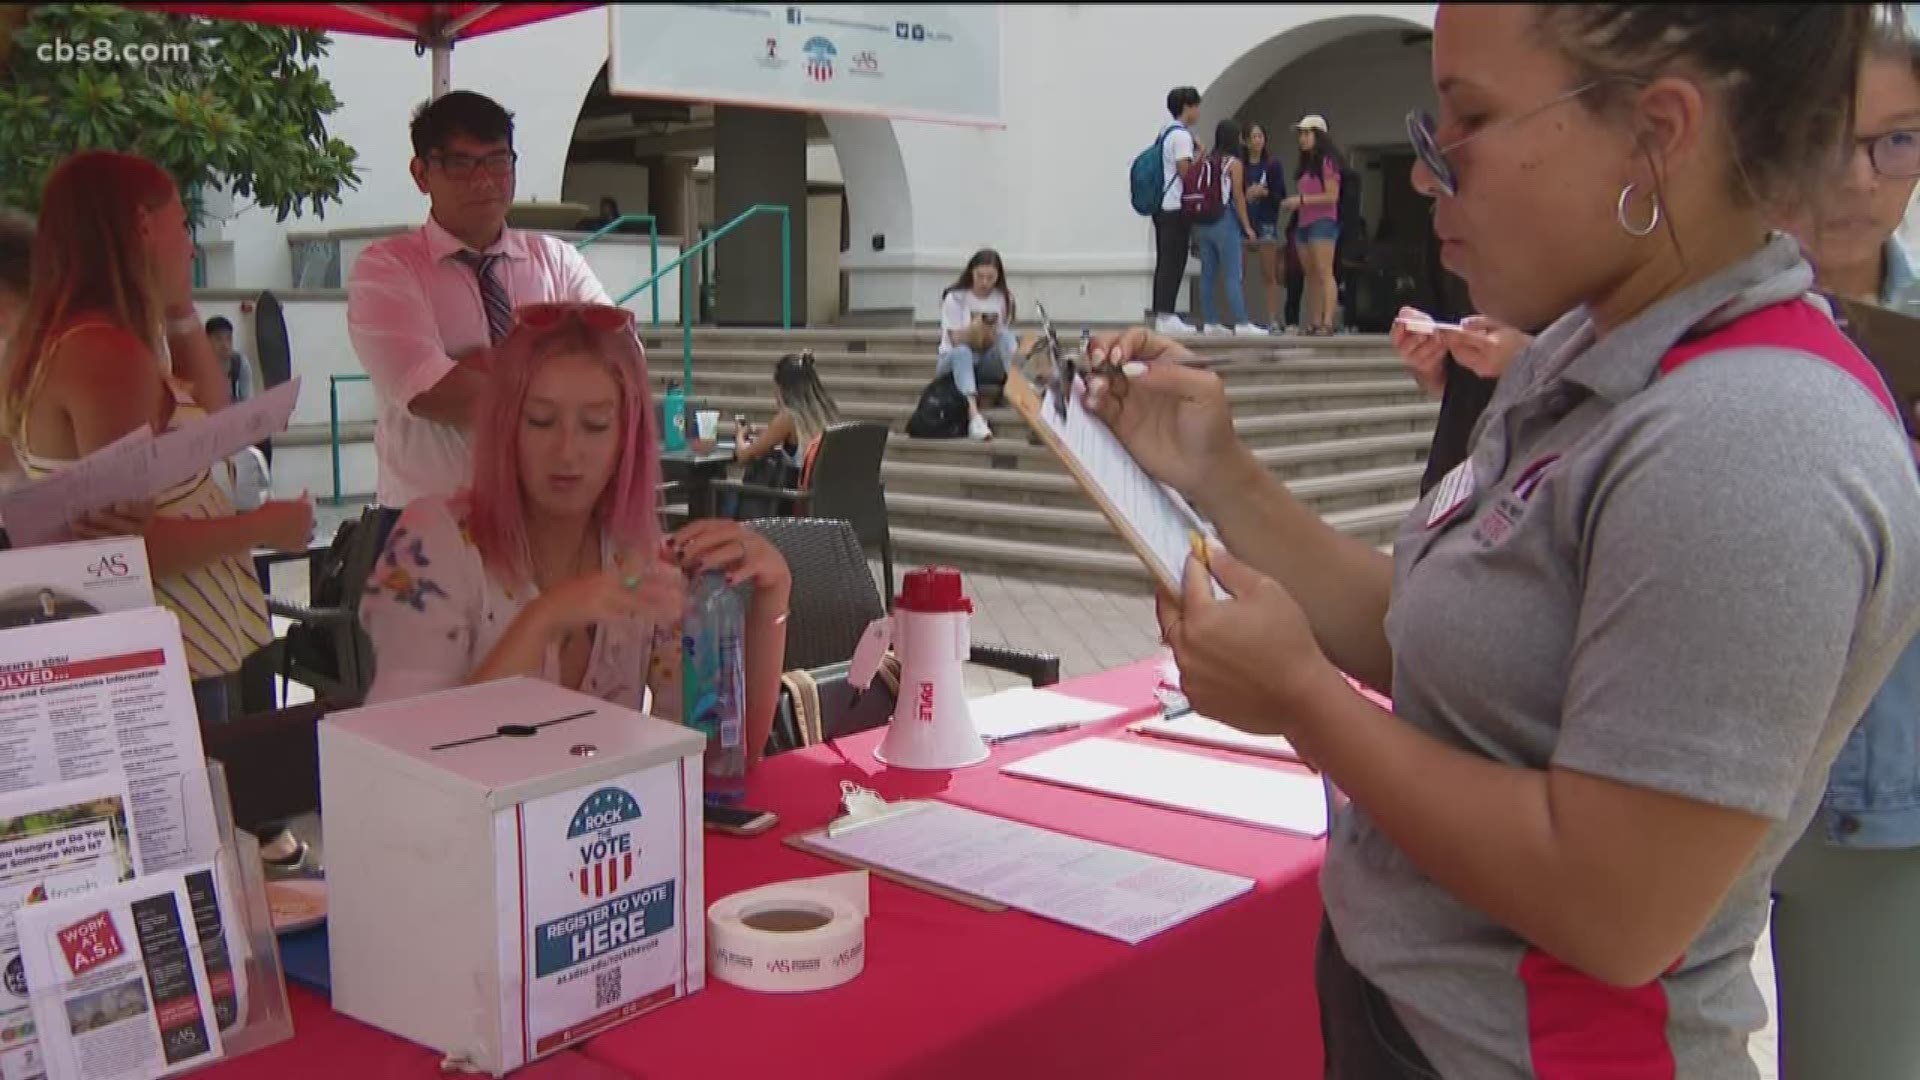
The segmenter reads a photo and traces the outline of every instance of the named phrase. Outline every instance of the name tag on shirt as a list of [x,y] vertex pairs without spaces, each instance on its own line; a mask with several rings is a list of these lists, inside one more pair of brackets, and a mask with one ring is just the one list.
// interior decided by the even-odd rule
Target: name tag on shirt
[[1450,516],[1472,497],[1476,484],[1471,457],[1458,465],[1441,480],[1435,491],[1425,526],[1431,529]]

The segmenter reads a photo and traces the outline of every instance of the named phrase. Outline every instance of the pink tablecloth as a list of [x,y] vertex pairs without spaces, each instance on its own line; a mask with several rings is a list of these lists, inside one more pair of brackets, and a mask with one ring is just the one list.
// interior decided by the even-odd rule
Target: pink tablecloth
[[[836,865],[783,846],[780,837],[820,825],[836,813],[839,779],[852,779],[890,798],[929,797],[1257,879],[1255,892],[1133,947],[1019,912],[987,913],[875,878],[866,971],[845,987],[810,995],[762,996],[710,980],[707,990],[598,1037],[584,1046],[585,1055],[645,1080],[721,1076],[974,1077],[1002,1075],[1278,1077],[1319,1076],[1322,1062],[1311,963],[1320,910],[1316,879],[1324,843],[1003,776],[996,767],[1086,733],[1026,739],[1002,747],[988,764],[951,773],[909,773],[882,768],[871,755],[879,731],[769,761],[750,787],[751,803],[780,813],[782,826],[753,841],[710,836],[706,849],[709,899],[777,880],[833,872]],[[1101,727],[1109,735],[1151,710],[1158,666],[1149,662],[1070,683],[1062,691],[1140,710]]]
[[[443,1074],[438,1066],[442,1055],[334,1012],[323,996],[299,986],[288,987],[296,1037],[289,1041],[194,1074],[206,1080],[441,1080],[462,1074]],[[514,1074],[516,1080],[627,1080],[626,1072],[591,1060],[575,1049],[542,1060]]]
[[[949,774],[884,770],[871,756],[879,731],[768,761],[751,783],[751,804],[779,812],[782,826],[753,840],[708,836],[706,894],[711,898],[774,881],[834,872],[837,865],[784,846],[779,838],[821,825],[837,812],[838,780],[850,778],[891,798],[929,797],[1257,879],[1255,892],[1134,947],[1018,912],[987,913],[875,878],[867,969],[856,981],[832,991],[800,996],[755,995],[720,983],[515,1074],[516,1080],[666,1080],[683,1077],[975,1077],[1000,1075],[1278,1077],[1319,1076],[1322,1062],[1311,962],[1320,909],[1316,878],[1324,844],[1003,776],[996,767],[1088,733],[1024,739],[997,750],[990,763]],[[295,1040],[201,1074],[213,1080],[423,1080],[439,1076],[437,1054],[332,1012],[318,994],[292,988]],[[1095,731],[1134,740],[1118,729],[1152,710],[1158,665],[1149,662],[1065,684],[1064,692],[1137,710]]]

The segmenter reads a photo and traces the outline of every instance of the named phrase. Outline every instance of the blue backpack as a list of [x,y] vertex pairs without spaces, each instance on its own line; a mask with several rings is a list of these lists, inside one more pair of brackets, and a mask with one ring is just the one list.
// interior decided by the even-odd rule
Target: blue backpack
[[1184,130],[1183,124],[1170,124],[1159,136],[1151,147],[1139,153],[1133,161],[1130,170],[1131,205],[1138,214],[1149,217],[1161,210],[1162,199],[1172,183],[1163,182],[1164,172],[1163,147],[1168,135],[1177,128]]

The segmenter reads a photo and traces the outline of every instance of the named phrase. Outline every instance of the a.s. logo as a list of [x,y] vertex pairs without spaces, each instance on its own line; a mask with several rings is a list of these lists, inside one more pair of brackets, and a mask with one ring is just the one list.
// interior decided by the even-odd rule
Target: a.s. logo
[[125,555],[117,553],[104,556],[90,564],[87,569],[90,577],[95,580],[106,578],[119,578],[127,576],[130,571]]
[[1483,550],[1500,546],[1506,542],[1525,515],[1529,501],[1539,486],[1551,476],[1553,468],[1560,459],[1560,454],[1549,454],[1531,463],[1522,470],[1509,492],[1500,496],[1488,513],[1484,515],[1474,530],[1474,538]]

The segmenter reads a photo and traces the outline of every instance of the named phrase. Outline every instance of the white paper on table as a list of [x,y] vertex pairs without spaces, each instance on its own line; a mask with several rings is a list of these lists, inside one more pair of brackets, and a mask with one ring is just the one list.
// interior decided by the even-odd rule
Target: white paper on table
[[38,1031],[51,1076],[85,1076],[91,1080],[150,1080],[199,1067],[224,1055],[208,973],[184,874],[172,872],[144,876],[85,897],[25,907],[18,918],[20,941]]
[[156,436],[144,426],[47,477],[0,495],[0,521],[4,521],[12,544],[21,547],[50,543],[70,538],[69,523],[80,514],[119,503],[145,500],[214,467],[239,451],[286,429],[299,393],[300,379],[296,377],[255,397]]
[[823,833],[809,840],[809,845],[1131,944],[1135,944],[1252,890],[1253,880],[1177,862],[938,802],[931,802],[914,811],[884,818],[830,838]]
[[1319,777],[1306,773],[1218,760],[1184,752],[1109,739],[1083,739],[1002,767],[1003,773],[1230,821],[1317,837],[1326,835],[1328,823],[1325,786]]
[[205,759],[177,618],[165,608],[153,607],[0,631],[0,794],[122,769],[131,792],[134,832],[143,868],[148,872],[215,860],[219,844]]
[[1196,713],[1188,713],[1177,717],[1149,719],[1130,726],[1136,733],[1199,745],[1290,761],[1302,760],[1284,736],[1265,736],[1250,734]]
[[1022,686],[969,701],[968,710],[977,734],[990,743],[1035,733],[1068,730],[1121,715],[1127,710],[1043,689]]

